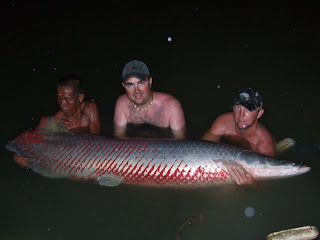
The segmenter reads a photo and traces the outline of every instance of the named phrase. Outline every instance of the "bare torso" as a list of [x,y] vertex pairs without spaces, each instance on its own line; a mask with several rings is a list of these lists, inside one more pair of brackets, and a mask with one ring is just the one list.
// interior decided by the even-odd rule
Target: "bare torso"
[[157,92],[154,92],[154,101],[150,107],[146,110],[141,111],[135,107],[125,94],[122,95],[118,98],[115,109],[115,118],[114,116],[115,129],[120,128],[129,124],[147,124],[161,128],[169,128],[173,131],[173,135],[175,135],[175,131],[182,132],[182,133],[177,134],[184,138],[185,124],[185,120],[183,111],[181,106],[178,100],[169,94]]
[[170,96],[164,95],[166,94],[156,93],[156,98],[153,104],[148,110],[144,111],[140,111],[135,108],[131,101],[126,101],[127,111],[125,111],[126,118],[128,123],[137,124],[148,124],[160,127],[169,127],[170,125],[170,120],[169,116],[172,115],[168,113],[170,113],[170,109],[168,105],[171,99],[172,100]]
[[267,129],[263,125],[258,122],[249,128],[248,129],[240,130],[236,125],[234,121],[233,113],[231,111],[230,113],[226,113],[218,117],[214,122],[209,130],[204,135],[203,139],[207,140],[216,141],[216,142],[221,141],[233,145],[256,152],[268,155],[273,156],[275,155],[275,151],[273,138]]
[[60,119],[69,130],[76,133],[86,133],[99,134],[100,132],[100,119],[98,110],[97,106],[94,102],[90,102],[86,101],[81,103],[79,108],[76,113],[71,116],[65,116],[62,111],[58,111],[55,115],[56,118]]

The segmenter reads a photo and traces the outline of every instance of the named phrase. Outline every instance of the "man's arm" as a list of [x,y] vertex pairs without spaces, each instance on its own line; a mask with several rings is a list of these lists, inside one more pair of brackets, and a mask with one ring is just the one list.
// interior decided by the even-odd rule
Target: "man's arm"
[[169,124],[175,139],[185,139],[186,137],[186,129],[184,113],[182,107],[180,103],[177,99],[172,99],[170,102],[170,115],[171,113]]
[[100,134],[100,116],[98,108],[96,103],[94,102],[87,102],[85,112],[89,120],[89,133],[94,134]]
[[272,157],[274,157],[276,154],[275,148],[273,144],[269,144],[266,146],[266,144],[262,144],[264,145],[263,147],[261,146],[258,147],[258,151],[256,152]]
[[[232,113],[227,113],[218,117],[212,124],[209,130],[203,135],[202,140],[205,140],[215,142],[219,142],[221,138],[225,135],[228,130],[230,122],[233,118]],[[255,182],[251,174],[247,172],[244,168],[240,167],[233,166],[229,168],[228,169],[228,170],[233,180],[239,185],[243,185],[252,184]]]
[[210,130],[210,129],[203,135],[202,140],[205,140],[215,142],[219,142],[219,140],[220,140],[222,136],[220,135],[213,134]]
[[123,98],[123,95],[118,98],[115,106],[114,115],[113,134],[116,137],[124,137],[126,133],[127,121],[125,114],[126,105]]
[[245,168],[239,167],[234,167],[236,166],[228,168],[228,170],[233,180],[239,185],[244,185],[251,184],[255,183],[253,176],[244,169]]
[[23,167],[28,167],[28,162],[33,161],[33,159],[31,159],[17,155],[18,154],[14,154],[13,157],[14,162],[20,166],[20,167],[25,168]]
[[202,140],[205,140],[215,142],[219,142],[221,138],[225,134],[226,130],[226,120],[224,115],[221,115],[213,122],[211,126],[205,133],[202,138]]
[[264,129],[264,131],[262,131],[263,136],[259,141],[257,147],[256,152],[269,156],[274,157],[276,154],[275,145],[274,140],[270,133],[269,134],[268,130]]

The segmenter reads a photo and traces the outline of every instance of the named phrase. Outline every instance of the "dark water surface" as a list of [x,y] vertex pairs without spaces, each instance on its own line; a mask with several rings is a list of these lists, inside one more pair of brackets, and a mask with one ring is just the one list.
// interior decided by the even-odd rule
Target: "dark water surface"
[[[227,8],[211,7],[199,4],[170,5],[148,4],[143,7],[138,2],[106,3],[102,1],[88,2],[16,2],[7,2],[3,10],[1,26],[6,35],[1,40],[1,50],[3,57],[1,94],[3,106],[1,122],[1,196],[0,239],[178,239],[177,234],[182,239],[239,239],[264,239],[270,232],[310,225],[320,228],[320,166],[318,93],[319,67],[319,43],[318,10],[311,4],[297,7],[280,5],[276,7]],[[66,179],[60,180],[45,178],[29,170],[20,168],[13,163],[11,154],[3,146],[20,133],[36,125],[41,116],[51,116],[58,110],[55,93],[57,79],[66,73],[75,73],[85,80],[86,98],[95,100],[100,108],[103,134],[111,135],[114,104],[118,96],[124,92],[120,84],[122,68],[126,62],[133,59],[143,60],[151,71],[154,90],[171,93],[180,100],[185,112],[189,138],[200,138],[217,116],[230,109],[233,96],[240,87],[254,87],[264,96],[265,113],[260,120],[273,134],[277,140],[292,136],[297,142],[297,147],[279,156],[287,160],[306,163],[312,167],[311,172],[295,178],[258,182],[255,187],[227,186],[187,189],[151,188],[123,185],[113,188],[103,187],[91,182],[79,182]],[[244,211],[249,207],[254,208],[254,215],[248,218]],[[193,225],[188,223],[194,215]]]

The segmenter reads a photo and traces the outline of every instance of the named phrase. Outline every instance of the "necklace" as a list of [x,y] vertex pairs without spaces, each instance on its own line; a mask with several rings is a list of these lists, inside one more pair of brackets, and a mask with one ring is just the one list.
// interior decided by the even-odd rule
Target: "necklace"
[[154,96],[154,92],[153,94],[153,99],[152,100],[148,106],[144,108],[140,108],[135,104],[133,102],[134,107],[138,110],[140,111],[144,111],[150,108],[152,105],[154,101],[155,97]]

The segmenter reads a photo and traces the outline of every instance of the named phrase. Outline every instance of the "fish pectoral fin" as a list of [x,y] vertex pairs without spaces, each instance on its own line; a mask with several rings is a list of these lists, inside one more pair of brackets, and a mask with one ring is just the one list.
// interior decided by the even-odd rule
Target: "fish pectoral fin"
[[219,160],[215,160],[216,165],[222,169],[227,169],[233,167],[238,167],[243,168],[243,166],[238,162],[233,160],[225,159],[217,159]]
[[110,174],[108,175],[102,176],[97,178],[98,183],[103,186],[113,187],[117,186],[124,181],[123,180],[123,179]]

